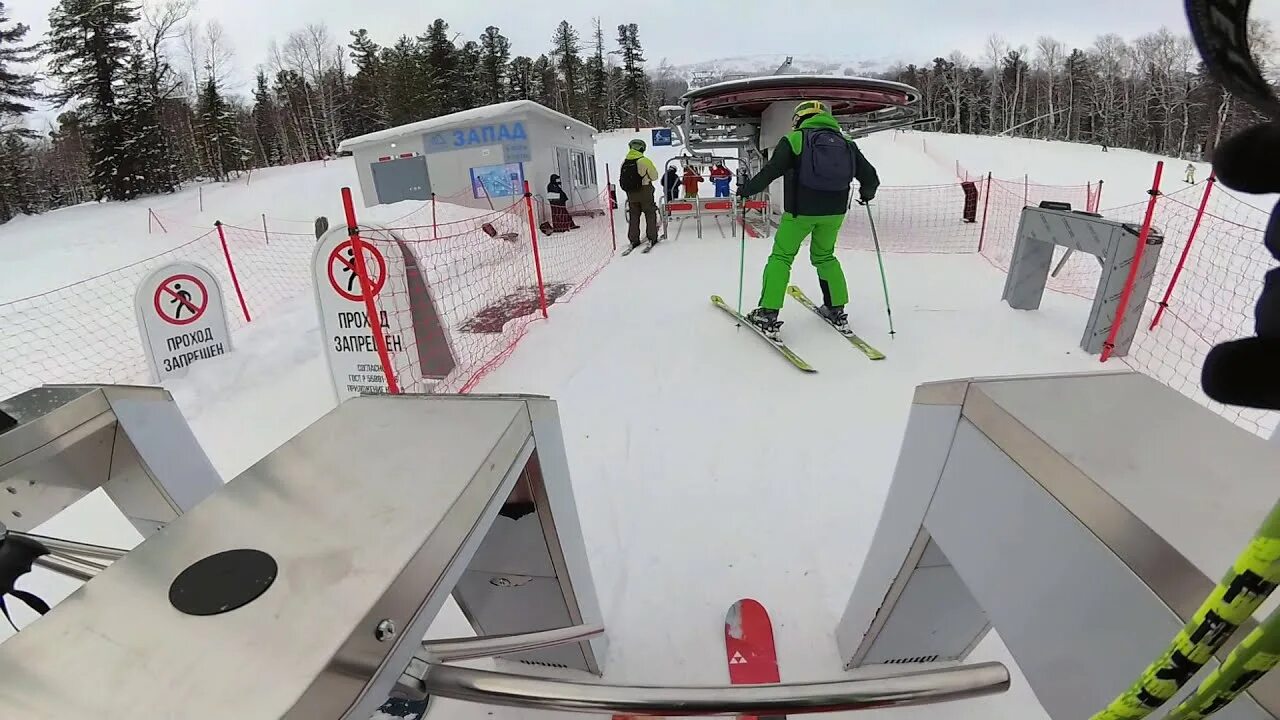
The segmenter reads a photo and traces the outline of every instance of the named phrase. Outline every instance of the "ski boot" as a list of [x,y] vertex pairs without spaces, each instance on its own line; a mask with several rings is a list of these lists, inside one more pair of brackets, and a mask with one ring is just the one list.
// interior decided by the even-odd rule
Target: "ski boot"
[[769,339],[777,343],[781,343],[780,332],[783,323],[778,320],[779,311],[765,308],[758,308],[747,315],[746,319],[756,327]]
[[830,306],[824,305],[818,308],[818,313],[840,332],[847,335],[851,332],[848,322],[848,317],[843,306]]

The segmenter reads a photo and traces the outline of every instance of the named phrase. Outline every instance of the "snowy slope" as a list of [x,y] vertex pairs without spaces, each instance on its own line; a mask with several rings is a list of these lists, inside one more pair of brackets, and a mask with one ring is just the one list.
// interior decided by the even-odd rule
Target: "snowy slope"
[[[1101,207],[1107,209],[1146,201],[1156,162],[1166,162],[1161,191],[1167,194],[1185,191],[1180,197],[1193,204],[1199,201],[1199,190],[1186,195],[1185,170],[1190,161],[1130,149],[1112,148],[1103,153],[1101,146],[1023,138],[1004,138],[924,132],[907,132],[896,135],[897,143],[916,145],[932,159],[951,170],[957,162],[976,179],[991,171],[996,178],[1019,181],[1026,176],[1033,183],[1052,185],[1076,185],[1103,180],[1105,189]],[[1219,186],[1214,193],[1232,197],[1259,208],[1270,208],[1277,199],[1235,193]],[[1196,181],[1206,180],[1212,169],[1210,162],[1190,162],[1196,167]]]
[[[794,303],[783,310],[787,339],[821,372],[802,376],[707,302],[712,292],[737,300],[740,244],[711,232],[701,241],[688,234],[646,255],[614,260],[574,304],[554,308],[550,322],[537,322],[511,359],[483,382],[476,392],[532,392],[558,399],[580,514],[612,644],[605,679],[614,683],[724,683],[721,625],[726,607],[743,595],[761,599],[774,615],[783,679],[801,681],[844,677],[832,635],[869,544],[888,488],[914,387],[922,382],[966,376],[1095,370],[1099,363],[1076,349],[1088,302],[1051,293],[1039,313],[1012,312],[998,300],[1004,276],[978,256],[890,255],[885,258],[898,336],[890,341],[874,254],[841,250],[853,295],[851,322],[890,357],[873,365]],[[195,367],[187,378],[167,383],[219,472],[228,480],[335,406],[312,301],[302,296],[236,333],[237,352]],[[128,222],[146,224],[145,205],[74,208],[0,229],[0,243],[21,243],[24,281],[38,287],[147,250],[158,239],[135,234],[120,242],[94,228]],[[228,215],[247,223],[261,207],[299,222],[334,209],[337,187],[354,181],[349,166],[290,168],[253,180],[253,187],[211,194]],[[1036,719],[1046,717],[994,634],[972,656],[1009,662],[1016,684],[1008,694],[947,707],[859,713],[856,718]],[[873,137],[860,143],[888,185],[953,182],[954,169],[905,139],[922,134]],[[51,521],[41,530],[82,540],[131,546],[138,536],[101,498],[90,499]],[[554,717],[547,715],[440,701],[433,716],[453,719]],[[765,238],[746,243],[745,302],[753,304],[770,243]],[[603,135],[596,156],[615,173],[633,132]],[[74,589],[75,584],[37,572],[21,585],[55,601]],[[996,156],[981,139],[959,138],[937,149],[971,158]],[[468,634],[466,622],[451,603],[431,631],[434,637]],[[1092,147],[1066,153],[1087,173],[1059,180],[1075,184],[1100,174]],[[816,296],[817,282],[802,255],[792,279]],[[1055,181],[1054,156],[1034,168],[1037,181]],[[1008,166],[1039,151],[1023,147],[1008,152]],[[679,149],[654,149],[649,155],[661,165]],[[18,608],[19,625],[34,619]]]

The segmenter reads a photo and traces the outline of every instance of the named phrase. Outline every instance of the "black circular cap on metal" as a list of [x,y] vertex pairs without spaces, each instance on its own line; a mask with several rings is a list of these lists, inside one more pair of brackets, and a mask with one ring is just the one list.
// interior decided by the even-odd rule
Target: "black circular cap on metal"
[[177,576],[170,586],[169,599],[172,605],[183,613],[196,616],[211,616],[226,613],[248,605],[267,591],[278,576],[278,565],[273,557],[262,551],[250,549],[238,549],[215,554],[194,563]]

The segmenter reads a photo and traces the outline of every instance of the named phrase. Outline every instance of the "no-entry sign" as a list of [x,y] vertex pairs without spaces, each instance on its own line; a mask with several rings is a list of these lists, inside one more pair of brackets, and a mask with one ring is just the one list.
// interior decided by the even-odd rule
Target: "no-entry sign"
[[139,323],[139,329],[154,381],[183,376],[191,365],[229,353],[232,348],[221,290],[217,279],[207,268],[193,263],[175,263],[155,270],[142,281],[135,298],[135,308]]
[[[317,242],[313,262],[314,284],[329,365],[339,402],[358,395],[387,393],[388,386],[374,333],[383,336],[399,386],[406,392],[426,392],[435,380],[446,377],[457,367],[447,335],[412,247],[390,230],[362,225],[359,242],[349,237],[347,227],[333,227]],[[364,262],[378,317],[371,322],[356,269],[357,243]]]
[[[353,302],[363,301],[361,286],[356,269],[354,242],[349,239],[333,249],[329,255],[328,276],[331,286],[340,297]],[[361,240],[360,243],[373,294],[377,298],[386,284],[387,270],[385,258],[374,245]]]
[[166,323],[179,326],[195,323],[202,317],[208,306],[208,286],[198,278],[188,273],[173,274],[159,282],[155,292],[153,305],[158,317]]

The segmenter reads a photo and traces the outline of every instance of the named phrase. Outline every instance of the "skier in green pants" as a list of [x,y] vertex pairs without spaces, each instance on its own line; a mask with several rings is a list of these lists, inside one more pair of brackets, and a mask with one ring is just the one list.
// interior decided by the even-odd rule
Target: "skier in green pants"
[[842,267],[834,254],[838,233],[848,212],[852,180],[858,179],[861,205],[873,200],[879,185],[878,174],[853,141],[847,139],[826,104],[819,101],[806,101],[797,106],[793,119],[795,129],[780,141],[762,171],[739,188],[739,195],[744,198],[760,194],[780,176],[784,179],[784,211],[775,238],[772,253],[765,267],[760,307],[746,317],[771,338],[777,341],[782,323],[778,318],[790,280],[791,267],[804,240],[811,235],[810,259],[818,274],[823,294],[823,306],[818,310],[839,329],[848,330],[848,320],[844,308],[850,297]]

